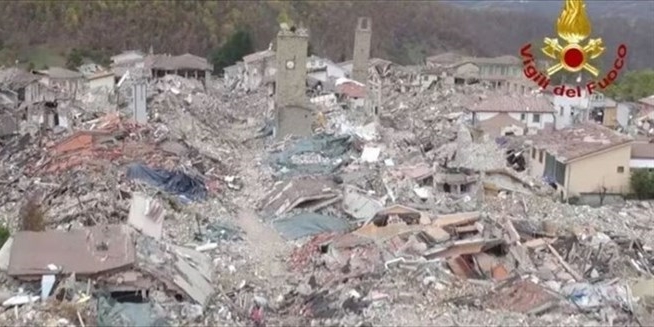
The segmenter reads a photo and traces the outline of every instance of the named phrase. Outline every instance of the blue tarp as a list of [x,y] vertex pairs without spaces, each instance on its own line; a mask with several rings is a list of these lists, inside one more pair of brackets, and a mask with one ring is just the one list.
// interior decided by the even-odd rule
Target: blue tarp
[[197,201],[205,199],[207,194],[207,190],[203,181],[199,178],[190,176],[180,171],[170,171],[162,169],[151,168],[141,164],[133,164],[128,167],[127,174],[127,179],[139,179],[151,185],[162,189],[169,193],[182,196],[188,199]]
[[340,218],[313,213],[303,213],[292,217],[273,221],[273,225],[284,238],[292,240],[301,238],[326,232],[336,232],[349,230],[351,227],[348,222]]
[[[342,136],[335,136],[324,134],[320,134],[299,140],[289,148],[280,152],[271,154],[270,159],[272,166],[277,169],[285,168],[290,170],[288,174],[321,174],[330,173],[338,169],[341,163],[338,159],[342,159],[350,148],[352,141],[352,137],[348,135]],[[332,159],[332,162],[319,163],[313,164],[296,164],[292,162],[291,157],[307,153],[315,153],[319,154],[324,158]]]
[[162,308],[158,307],[151,303],[120,303],[113,299],[103,296],[99,296],[97,303],[97,318],[98,326],[109,327],[149,327],[170,326],[165,317],[165,313]]

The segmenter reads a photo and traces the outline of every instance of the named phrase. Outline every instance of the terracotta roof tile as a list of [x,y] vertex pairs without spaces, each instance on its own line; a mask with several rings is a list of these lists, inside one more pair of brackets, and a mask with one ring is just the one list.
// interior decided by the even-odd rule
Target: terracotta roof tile
[[553,155],[557,156],[559,160],[565,162],[619,145],[631,142],[632,138],[595,123],[585,123],[558,130],[539,134],[531,137],[533,143],[536,148],[544,149]]
[[366,95],[366,91],[365,86],[359,85],[355,83],[351,82],[346,82],[341,84],[336,87],[337,91],[337,93],[342,94],[348,97],[355,98],[364,98]]

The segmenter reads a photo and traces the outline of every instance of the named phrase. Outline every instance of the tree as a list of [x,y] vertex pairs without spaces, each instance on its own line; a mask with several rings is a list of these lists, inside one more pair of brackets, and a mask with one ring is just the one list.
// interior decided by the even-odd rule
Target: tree
[[605,200],[608,189],[604,186],[602,185],[599,189],[599,205],[602,206]]
[[230,37],[222,47],[214,50],[210,56],[211,61],[214,65],[214,71],[216,74],[222,71],[222,69],[231,65],[242,59],[242,57],[255,51],[252,40],[249,33],[244,30],[239,30],[230,36]]
[[620,101],[636,101],[640,99],[654,94],[654,70],[642,70],[640,71],[632,71],[628,72],[621,78],[620,78],[613,84],[605,90],[605,94]]
[[639,199],[650,199],[654,198],[654,172],[650,172],[646,170],[642,169],[637,170],[633,171],[630,178],[630,182],[632,190]]
[[82,65],[84,57],[82,51],[76,48],[73,48],[69,53],[67,56],[66,62],[66,66],[68,69],[75,70],[81,65]]

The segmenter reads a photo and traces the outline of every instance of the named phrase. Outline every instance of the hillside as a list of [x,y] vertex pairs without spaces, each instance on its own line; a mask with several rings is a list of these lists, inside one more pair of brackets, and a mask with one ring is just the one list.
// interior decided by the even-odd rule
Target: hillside
[[[109,53],[132,48],[148,49],[151,45],[156,52],[208,54],[212,48],[219,46],[239,27],[249,28],[257,49],[266,48],[276,32],[279,17],[284,16],[310,26],[312,47],[316,53],[338,60],[351,57],[354,24],[357,16],[366,15],[373,17],[373,56],[389,58],[404,64],[421,62],[425,56],[448,50],[463,49],[473,55],[486,55],[517,54],[520,46],[526,42],[541,42],[543,37],[554,34],[554,18],[532,13],[518,13],[511,11],[475,10],[441,2],[413,2],[409,5],[405,2],[315,2],[293,1],[254,2],[178,1],[163,2],[145,1],[95,1],[70,3],[49,1],[36,2],[18,1],[0,2],[0,46],[4,47],[5,58],[22,59],[18,50],[46,44],[53,49],[79,48],[97,50]],[[594,34],[601,35],[608,49],[615,49],[619,41],[629,45],[629,68],[654,67],[651,55],[654,50],[654,25],[651,21],[622,18],[593,18]],[[613,54],[609,53],[604,59],[609,61]]]
[[[538,14],[548,17],[558,17],[564,2],[560,0],[455,0],[445,0],[449,3],[452,3],[463,7],[481,10],[506,10]],[[654,1],[596,0],[586,0],[587,12],[592,18],[605,17],[617,17],[647,19],[651,20],[654,16]]]

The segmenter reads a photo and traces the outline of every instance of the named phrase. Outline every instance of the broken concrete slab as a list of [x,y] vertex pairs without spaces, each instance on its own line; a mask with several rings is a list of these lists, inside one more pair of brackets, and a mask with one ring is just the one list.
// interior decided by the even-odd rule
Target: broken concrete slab
[[353,186],[345,185],[344,196],[342,206],[345,213],[358,220],[366,221],[371,219],[383,208],[383,204],[379,201],[365,194],[365,191],[359,189]]
[[444,242],[450,239],[450,234],[441,228],[437,226],[430,225],[426,225],[422,230],[428,237],[432,243],[439,243]]
[[315,213],[302,213],[291,217],[274,221],[273,225],[280,234],[287,239],[296,239],[326,232],[340,232],[350,229],[350,224],[342,219],[335,217],[323,215]]
[[165,214],[165,211],[160,202],[147,196],[143,193],[139,192],[134,192],[132,195],[132,199],[128,219],[128,223],[137,230],[148,236],[152,237],[158,240],[161,238],[163,230],[163,222]]
[[165,152],[173,154],[182,157],[188,154],[189,150],[184,144],[177,142],[169,141],[167,141],[160,144],[160,148]]
[[378,161],[381,152],[381,148],[377,147],[373,147],[365,146],[363,150],[361,155],[361,159],[363,162],[370,163],[374,163]]
[[442,215],[438,215],[435,220],[432,221],[433,224],[440,227],[459,226],[471,224],[477,222],[481,217],[481,213],[477,211],[472,212],[465,212],[450,214]]
[[433,171],[431,167],[426,163],[422,163],[417,165],[411,166],[402,166],[397,169],[405,176],[409,178],[413,179],[417,181],[423,180],[429,177],[433,176]]
[[[135,270],[140,273],[144,273],[164,284],[169,290],[175,292],[177,297],[188,298],[204,307],[214,291],[212,284],[211,261],[205,254],[178,246],[169,246],[149,237],[137,236],[136,251],[138,259]],[[142,275],[134,274],[133,286],[143,284]]]
[[335,183],[331,179],[325,178],[298,178],[276,184],[267,197],[267,201],[263,206],[263,212],[269,215],[280,216],[306,202],[318,200],[330,199],[337,196],[336,187]]
[[47,265],[55,265],[60,273],[69,274],[74,273],[78,276],[87,276],[131,267],[135,261],[135,253],[134,244],[127,228],[123,225],[103,225],[68,231],[53,230],[41,232],[21,231],[16,233],[11,248],[11,255],[8,270],[9,275],[18,278],[40,278],[44,274],[52,274],[52,270]]

